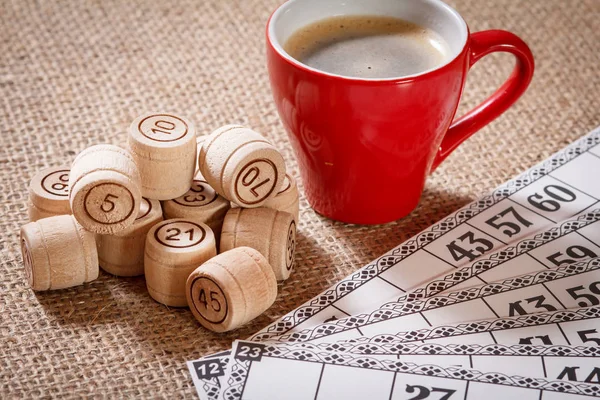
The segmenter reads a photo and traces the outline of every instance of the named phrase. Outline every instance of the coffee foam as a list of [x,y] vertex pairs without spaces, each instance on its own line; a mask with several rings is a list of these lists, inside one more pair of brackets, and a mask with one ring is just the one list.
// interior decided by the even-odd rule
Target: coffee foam
[[401,19],[389,17],[358,15],[360,16],[339,16],[318,21],[296,31],[285,44],[284,48],[290,55],[308,66],[331,73],[350,77],[371,78],[385,78],[398,77],[416,74],[443,64],[450,56],[449,46],[442,37],[432,30]]

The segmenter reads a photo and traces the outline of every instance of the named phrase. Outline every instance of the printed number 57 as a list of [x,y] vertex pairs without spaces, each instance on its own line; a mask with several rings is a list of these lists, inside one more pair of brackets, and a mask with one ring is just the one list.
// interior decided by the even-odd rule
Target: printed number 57
[[[484,222],[494,228],[502,231],[502,233],[510,237],[520,233],[522,229],[521,226],[528,227],[532,225],[532,223],[519,214],[513,207],[509,207],[491,218]],[[513,221],[507,220],[512,217]]]

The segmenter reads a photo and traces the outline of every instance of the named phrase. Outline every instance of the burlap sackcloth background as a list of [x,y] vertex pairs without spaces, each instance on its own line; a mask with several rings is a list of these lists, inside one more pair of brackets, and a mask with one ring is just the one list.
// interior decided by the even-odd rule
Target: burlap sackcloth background
[[[116,397],[191,397],[196,395],[184,361],[227,348],[233,339],[246,337],[447,214],[487,192],[600,124],[600,0],[455,0],[450,2],[465,18],[473,31],[500,27],[517,33],[531,46],[537,62],[534,80],[524,97],[508,112],[466,142],[431,176],[419,207],[405,219],[382,226],[349,226],[319,217],[302,198],[296,272],[282,285],[275,305],[250,325],[228,334],[213,334],[201,328],[187,309],[170,309],[153,301],[147,294],[143,278],[121,279],[102,273],[97,281],[72,289],[36,294],[26,285],[18,243],[19,226],[27,222],[26,207],[28,181],[38,169],[70,162],[84,147],[102,142],[123,143],[127,126],[137,114],[146,110],[170,110],[193,118],[200,133],[207,133],[224,123],[245,123],[273,140],[285,156],[290,170],[298,177],[297,166],[271,98],[264,58],[264,24],[279,0],[51,1],[0,0],[0,193],[2,216],[0,223],[0,398],[45,397],[76,397],[101,394]],[[513,61],[509,54],[485,58],[471,71],[460,110],[465,111],[493,91],[510,72]],[[589,179],[597,179],[599,171],[593,171]]]

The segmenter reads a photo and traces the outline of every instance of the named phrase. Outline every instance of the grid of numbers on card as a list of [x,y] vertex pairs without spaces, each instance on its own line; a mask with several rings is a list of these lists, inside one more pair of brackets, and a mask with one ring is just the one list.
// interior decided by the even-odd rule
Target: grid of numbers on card
[[519,276],[499,283],[497,282],[436,296],[422,300],[396,303],[368,314],[360,315],[323,325],[304,331],[282,335],[277,341],[302,342],[330,342],[386,333],[392,334],[402,330],[427,328],[462,321],[516,316],[546,311],[553,311],[597,305],[600,301],[600,293],[597,289],[600,285],[600,258],[594,258],[589,260],[556,268]]

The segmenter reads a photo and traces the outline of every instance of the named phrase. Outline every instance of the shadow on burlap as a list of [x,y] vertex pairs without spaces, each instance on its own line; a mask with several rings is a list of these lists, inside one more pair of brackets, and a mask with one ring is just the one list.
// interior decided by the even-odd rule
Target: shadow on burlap
[[[234,339],[243,338],[306,301],[340,279],[452,211],[487,192],[600,124],[600,38],[593,26],[600,18],[600,3],[596,0],[554,0],[538,1],[504,0],[456,0],[451,3],[464,15],[473,31],[501,27],[521,35],[531,46],[538,63],[534,80],[526,95],[510,111],[466,142],[431,176],[419,208],[403,220],[380,226],[350,226],[328,220],[314,213],[302,198],[296,273],[280,287],[280,295],[272,308],[245,328],[226,334],[213,334],[201,328],[187,309],[169,309],[148,298],[143,278],[121,279],[102,273],[99,279],[82,287],[34,295],[25,282],[18,242],[18,230],[26,221],[27,183],[39,168],[71,162],[75,154],[87,146],[101,142],[122,143],[129,122],[144,110],[170,110],[193,118],[201,134],[232,121],[248,125],[272,139],[284,154],[292,173],[298,177],[297,167],[271,99],[264,61],[264,23],[278,2],[271,0],[225,1],[108,1],[42,2],[7,0],[0,2],[0,106],[2,116],[0,159],[2,220],[0,224],[0,397],[60,397],[94,395],[157,397],[191,397],[195,393],[184,361],[227,348]],[[486,58],[475,66],[468,80],[461,110],[467,110],[490,93],[510,72],[513,60],[506,54]]]

